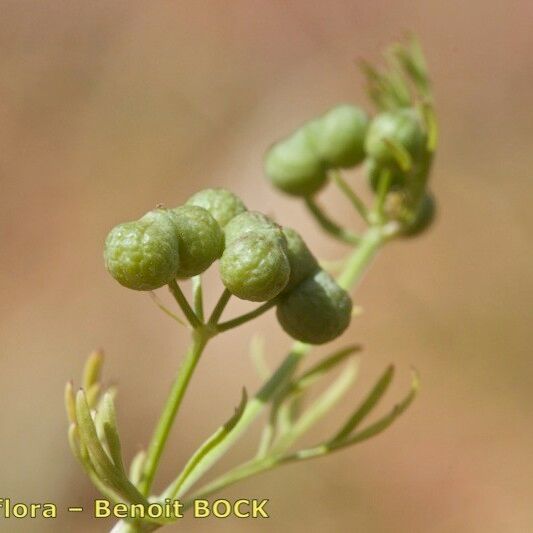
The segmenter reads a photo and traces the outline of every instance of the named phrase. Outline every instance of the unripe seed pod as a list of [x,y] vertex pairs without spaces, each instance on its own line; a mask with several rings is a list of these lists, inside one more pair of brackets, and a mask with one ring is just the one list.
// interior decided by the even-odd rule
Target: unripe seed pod
[[302,127],[290,136],[273,145],[267,152],[265,160],[265,172],[275,186],[284,192],[296,196],[310,196],[319,191],[326,184],[326,166],[321,160],[315,148],[308,128]]
[[223,284],[230,292],[241,299],[259,302],[267,301],[277,296],[284,288],[289,280],[290,270],[289,261],[285,252],[279,241],[267,233],[260,232],[248,232],[236,239],[225,248],[220,263],[220,273]]
[[290,268],[290,276],[289,281],[283,292],[289,292],[297,285],[316,272],[319,268],[318,262],[309,249],[300,235],[293,228],[284,227],[282,231],[287,243],[287,256],[289,260]]
[[198,206],[206,209],[223,229],[229,221],[236,216],[246,211],[244,203],[235,194],[228,190],[223,188],[209,188],[200,191],[191,196],[185,204]]
[[436,209],[436,204],[433,195],[426,193],[420,203],[420,206],[411,223],[404,228],[402,232],[402,236],[407,237],[413,237],[418,235],[427,229],[432,223],[434,221]]
[[385,168],[389,171],[391,175],[390,190],[395,191],[402,189],[406,186],[408,176],[397,164],[393,164],[387,167],[380,166],[374,159],[367,159],[366,171],[370,187],[374,192],[378,192],[380,179],[381,179],[382,171]]
[[391,141],[402,147],[415,161],[426,150],[427,138],[420,115],[415,108],[406,108],[390,112],[381,113],[374,118],[369,127],[366,138],[365,147],[368,156],[376,161],[377,165],[384,166],[398,165],[393,152],[386,141]]
[[227,246],[236,239],[249,232],[265,232],[283,241],[284,241],[280,226],[264,214],[254,211],[247,211],[233,218],[226,226],[224,230],[226,246]]
[[122,285],[131,289],[147,291],[156,289],[165,285],[175,278],[179,265],[179,241],[172,215],[167,210],[158,209],[149,212],[137,221],[120,224],[114,227],[109,233],[105,241],[104,254],[105,265],[110,274]]
[[332,277],[323,270],[319,270],[282,297],[281,301],[277,306],[277,318],[283,329],[293,338],[309,344],[323,344],[336,338],[347,328],[351,320],[352,302],[348,293],[338,285]]
[[224,235],[220,226],[207,210],[193,205],[184,205],[172,210],[179,237],[180,247],[180,259],[177,277],[182,278],[188,278],[203,272],[217,259],[221,256],[224,248]]
[[333,108],[317,120],[310,124],[314,143],[320,158],[332,167],[348,168],[359,164],[365,157],[365,137],[368,126],[368,118],[365,112],[357,106],[345,104]]

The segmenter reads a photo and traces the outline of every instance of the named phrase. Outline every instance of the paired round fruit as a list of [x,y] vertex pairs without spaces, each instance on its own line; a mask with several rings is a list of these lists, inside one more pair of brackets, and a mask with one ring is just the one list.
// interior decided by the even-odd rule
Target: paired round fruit
[[274,144],[266,154],[265,163],[266,174],[277,188],[291,195],[306,197],[316,194],[326,183],[328,170],[335,168],[345,168],[355,166],[365,158],[364,145],[368,121],[366,114],[358,107],[346,104],[335,107],[322,116],[307,123],[286,138]]
[[104,257],[107,270],[121,284],[131,289],[150,291],[166,285],[175,278],[188,278],[204,272],[222,254],[224,247],[224,235],[220,226],[207,210],[197,206],[185,205],[174,209],[156,209],[149,212],[138,220],[117,225],[107,236],[104,248]]
[[104,254],[105,264],[108,271],[120,284],[131,289],[147,291],[156,289],[165,285],[175,278],[179,267],[180,253],[180,243],[172,215],[166,210],[157,209],[149,212],[137,221],[123,223],[116,226],[110,231],[105,241]]

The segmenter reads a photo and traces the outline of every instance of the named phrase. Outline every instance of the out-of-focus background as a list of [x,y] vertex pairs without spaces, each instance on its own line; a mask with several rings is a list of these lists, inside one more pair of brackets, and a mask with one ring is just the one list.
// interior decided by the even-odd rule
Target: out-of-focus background
[[[533,3],[525,1],[353,1],[111,2],[3,0],[0,4],[0,225],[1,229],[0,424],[0,495],[16,501],[57,502],[61,509],[58,521],[0,521],[0,531],[104,531],[110,524],[63,511],[67,505],[89,505],[96,494],[68,450],[62,400],[63,382],[79,376],[85,357],[92,348],[103,346],[107,355],[105,375],[119,386],[119,419],[128,459],[147,441],[187,341],[187,333],[161,313],[145,295],[123,289],[104,272],[101,244],[108,230],[118,222],[135,218],[159,203],[177,205],[202,186],[226,186],[240,194],[250,208],[261,209],[301,231],[322,258],[337,259],[345,250],[321,235],[298,202],[274,192],[264,178],[261,159],[267,145],[307,119],[342,101],[367,103],[355,62],[362,56],[376,61],[382,48],[411,29],[421,37],[432,70],[441,127],[441,142],[432,184],[439,203],[439,218],[432,231],[422,238],[388,246],[371,269],[354,300],[366,309],[338,344],[360,340],[365,346],[359,385],[340,410],[337,424],[390,361],[397,365],[397,381],[386,401],[390,406],[408,386],[410,364],[422,374],[422,393],[412,409],[391,429],[377,439],[322,460],[288,467],[250,480],[228,490],[224,496],[269,498],[270,520],[185,520],[187,531],[356,531],[368,533],[520,533],[533,530],[533,409],[531,327],[533,297],[531,235],[533,32]],[[271,314],[212,343],[201,363],[168,448],[157,486],[169,480],[193,449],[233,410],[244,384],[252,392],[259,383],[246,352],[254,330],[267,335],[268,359],[273,367],[291,344]],[[348,223],[357,223],[343,199],[330,189],[320,198]],[[223,463],[226,467],[250,453],[255,441],[253,434]],[[208,283],[211,303],[219,289],[213,274]],[[365,190],[364,177],[355,172],[349,179]]]

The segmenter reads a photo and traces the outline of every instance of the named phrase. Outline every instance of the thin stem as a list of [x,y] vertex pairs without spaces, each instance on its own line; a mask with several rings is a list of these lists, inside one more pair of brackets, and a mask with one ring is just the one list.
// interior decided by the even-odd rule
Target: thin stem
[[275,298],[267,302],[266,302],[254,310],[235,318],[225,322],[218,324],[217,329],[218,332],[223,332],[241,325],[261,315],[270,309],[277,304],[277,299]]
[[380,226],[373,226],[368,229],[363,236],[359,245],[348,258],[346,265],[343,271],[337,279],[340,286],[347,290],[355,288],[360,281],[366,269],[380,248],[386,241],[386,237]]
[[330,218],[314,200],[314,199],[308,196],[305,200],[305,205],[318,223],[325,231],[337,239],[343,242],[353,245],[359,243],[359,237],[347,229],[341,227]]
[[148,449],[139,488],[143,495],[147,495],[150,491],[161,456],[172,426],[194,371],[202,353],[208,341],[208,337],[200,331],[195,332],[193,336],[193,341],[179,370],[154,433]]
[[184,314],[191,326],[195,329],[199,328],[202,324],[191,307],[184,295],[176,280],[172,280],[168,285],[171,292],[177,302],[181,308]]
[[343,178],[341,174],[338,170],[331,171],[331,175],[335,183],[350,201],[356,210],[358,212],[365,222],[368,222],[368,209],[364,203],[355,192]]
[[202,281],[200,274],[192,278],[192,283],[193,303],[195,314],[202,323],[204,320],[203,297]]
[[209,319],[208,323],[211,325],[216,325],[222,314],[228,302],[231,297],[231,292],[225,288],[218,301]]

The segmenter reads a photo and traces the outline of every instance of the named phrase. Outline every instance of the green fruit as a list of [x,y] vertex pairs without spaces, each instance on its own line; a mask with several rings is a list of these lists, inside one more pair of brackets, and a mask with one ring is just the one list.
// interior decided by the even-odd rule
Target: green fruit
[[284,242],[284,240],[280,226],[277,224],[264,214],[254,211],[249,211],[242,213],[231,220],[224,229],[226,246],[232,243],[232,242],[246,233],[251,232],[264,232],[268,233]]
[[179,241],[172,215],[166,210],[158,209],[149,212],[137,221],[120,224],[114,227],[107,236],[104,249],[104,258],[107,270],[120,284],[131,289],[148,291],[156,289],[167,284],[176,277],[176,273],[179,267]]
[[203,272],[217,259],[221,256],[224,248],[224,235],[220,226],[207,210],[193,205],[185,205],[172,210],[179,237],[180,247],[180,259],[177,277],[182,278],[188,278]]
[[432,223],[435,217],[436,205],[433,195],[427,193],[421,201],[417,212],[413,218],[411,223],[405,226],[402,232],[403,237],[413,237],[418,235],[427,229]]
[[390,112],[385,112],[376,116],[371,123],[367,133],[365,145],[367,155],[380,166],[392,166],[397,164],[394,154],[386,140],[390,141],[401,147],[410,155],[412,160],[416,161],[425,151],[427,139],[421,118],[416,109],[406,108]]
[[352,304],[349,294],[339,286],[331,276],[323,270],[319,270],[312,276],[306,279],[283,297],[277,307],[277,317],[280,324],[291,337],[305,343],[314,344],[322,344],[337,338],[348,326],[351,319]]
[[210,188],[199,191],[189,198],[186,204],[198,206],[206,209],[223,229],[229,221],[236,216],[246,211],[244,203],[234,194],[228,190],[223,188]]
[[288,292],[319,269],[318,262],[309,249],[300,235],[294,229],[283,227],[282,231],[287,243],[287,256],[289,260],[290,268],[290,275],[289,282],[283,291]]
[[289,261],[285,252],[279,241],[267,233],[261,232],[247,232],[228,245],[224,251],[220,263],[220,273],[223,284],[230,292],[241,299],[260,302],[269,300],[277,296],[284,288],[289,280],[290,270]]
[[[383,168],[377,164],[375,160],[370,159],[367,161],[366,170],[370,187],[374,192],[378,192],[379,188],[379,183],[382,173]],[[396,191],[405,187],[408,177],[406,173],[400,169],[398,165],[395,164],[388,167],[387,169],[391,174],[390,190]]]
[[366,132],[368,127],[368,118],[365,112],[357,106],[344,104],[337,106],[309,125],[313,132],[313,141],[320,158],[332,167],[348,168],[359,164],[365,157],[364,145]]
[[265,172],[275,186],[286,193],[297,196],[310,196],[319,191],[326,184],[326,167],[317,153],[311,138],[310,130],[304,127],[298,130],[287,138],[273,145],[266,154],[265,163]]

